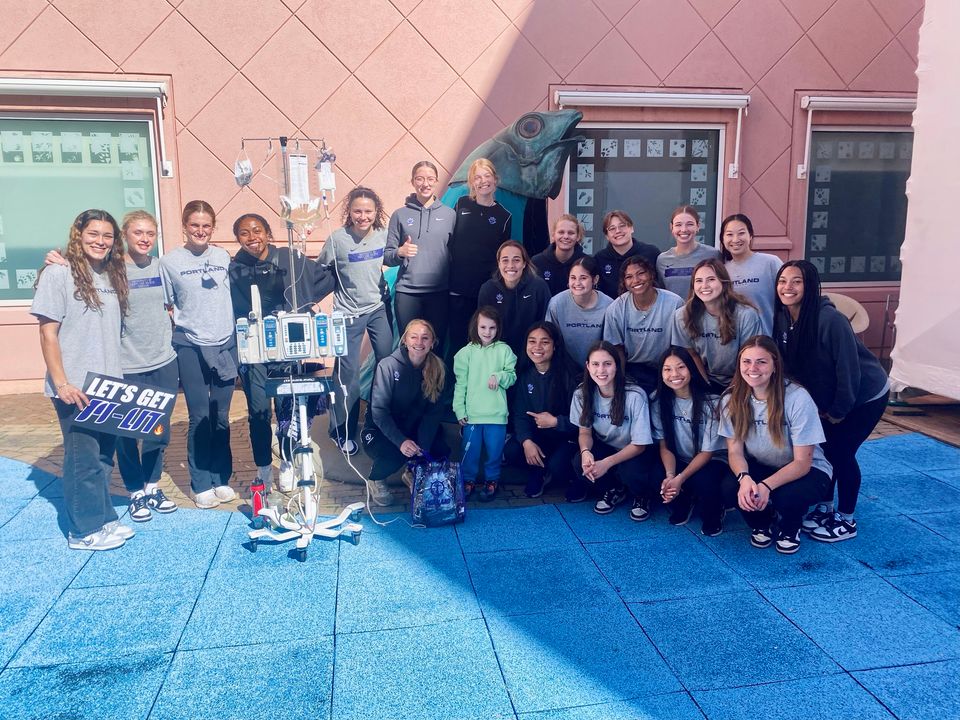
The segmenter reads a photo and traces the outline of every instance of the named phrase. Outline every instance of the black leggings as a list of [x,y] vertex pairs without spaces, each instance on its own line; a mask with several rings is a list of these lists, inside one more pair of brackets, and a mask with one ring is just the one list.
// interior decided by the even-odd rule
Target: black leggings
[[[601,495],[611,488],[626,487],[635,498],[651,501],[655,498],[659,498],[660,482],[663,476],[663,469],[654,445],[645,446],[644,452],[612,467],[606,474],[597,480],[596,485],[598,491]],[[603,459],[617,453],[619,449],[602,442],[594,435],[592,451],[595,460]],[[574,482],[581,487],[589,487],[593,484],[583,476],[581,459],[579,454],[573,457],[572,463],[575,475]]]
[[571,473],[571,463],[577,453],[577,445],[572,441],[551,430],[536,432],[530,439],[540,447],[545,457],[543,467],[527,464],[523,446],[515,437],[510,438],[505,445],[504,454],[505,463],[514,466],[524,468],[528,476],[532,480],[542,478],[545,473],[549,473],[553,481],[566,485]]
[[853,514],[855,510],[862,479],[860,468],[856,458],[856,452],[877,425],[887,404],[889,392],[880,397],[856,407],[847,414],[841,422],[834,424],[824,418],[823,425],[826,441],[822,446],[824,454],[833,467],[833,481],[821,502],[832,502],[834,493],[834,483],[836,484],[838,504],[837,509],[840,513]]
[[442,354],[442,344],[447,335],[449,311],[449,293],[445,291],[419,294],[415,294],[398,291],[395,295],[394,302],[398,333],[402,334],[406,326],[411,320],[418,319],[426,320],[432,325],[439,347],[434,349],[438,354]]
[[[803,516],[811,505],[815,504],[830,486],[831,481],[829,475],[813,466],[806,475],[774,489],[770,494],[770,500],[763,511],[740,511],[750,529],[769,529],[773,521],[775,512],[780,515],[779,528],[784,534],[793,536],[799,531]],[[758,483],[776,473],[780,469],[763,465],[748,457],[749,474],[754,482]],[[732,473],[726,476],[723,482],[723,499],[730,504],[737,504],[738,483]]]

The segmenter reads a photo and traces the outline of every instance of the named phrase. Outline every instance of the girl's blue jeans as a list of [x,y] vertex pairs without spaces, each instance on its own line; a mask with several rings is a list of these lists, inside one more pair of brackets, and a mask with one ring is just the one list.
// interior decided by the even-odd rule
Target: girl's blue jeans
[[506,439],[507,425],[483,424],[467,424],[463,427],[461,471],[464,483],[475,483],[479,469],[482,449],[486,451],[486,461],[484,465],[484,482],[499,483],[503,451]]

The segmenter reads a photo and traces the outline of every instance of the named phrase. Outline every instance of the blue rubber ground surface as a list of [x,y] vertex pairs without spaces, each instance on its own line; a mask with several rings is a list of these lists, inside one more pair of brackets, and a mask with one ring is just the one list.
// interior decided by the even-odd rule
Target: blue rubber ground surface
[[403,519],[383,529],[367,520],[360,546],[315,540],[303,564],[288,556],[289,546],[263,544],[252,554],[244,545],[249,524],[243,515],[184,509],[142,525],[123,549],[106,553],[71,552],[65,545],[61,481],[34,468],[0,457],[0,718],[196,720],[202,718],[302,717],[334,720],[401,719],[623,720],[850,717],[859,718],[960,718],[960,451],[917,434],[872,440],[861,451],[865,479],[859,506],[859,538],[831,546],[807,540],[792,558],[751,548],[743,521],[730,514],[723,536],[704,539],[698,521],[673,529],[661,509],[645,524],[632,523],[623,507],[609,517],[596,516],[588,504],[469,511],[466,525],[429,530],[411,529]]

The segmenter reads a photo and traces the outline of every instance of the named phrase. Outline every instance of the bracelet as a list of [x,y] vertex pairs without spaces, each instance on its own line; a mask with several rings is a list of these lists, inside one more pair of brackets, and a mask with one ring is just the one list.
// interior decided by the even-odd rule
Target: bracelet
[[592,455],[592,448],[587,448],[585,449],[581,449],[580,454],[581,455],[586,452],[591,452]]
[[69,380],[64,382],[64,383],[60,384],[55,387],[56,392],[58,392],[64,387],[70,384]]
[[772,495],[772,488],[767,484],[765,480],[761,480],[757,485],[762,485],[768,488],[768,493],[769,491]]

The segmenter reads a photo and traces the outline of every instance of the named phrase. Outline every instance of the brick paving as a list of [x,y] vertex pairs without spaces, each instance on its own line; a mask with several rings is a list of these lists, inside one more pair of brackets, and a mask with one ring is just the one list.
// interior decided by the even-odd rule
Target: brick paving
[[[34,465],[57,475],[61,474],[63,454],[59,426],[49,401],[39,393],[0,396],[0,416],[6,420],[0,425],[0,455]],[[327,419],[321,416],[314,424],[311,435],[317,447],[324,471],[319,505],[323,512],[332,513],[352,502],[366,500],[366,492],[360,476],[366,477],[371,463],[362,451],[351,459],[353,469],[327,438]],[[187,415],[182,393],[174,410],[170,444],[165,454],[165,467],[160,486],[169,497],[183,507],[192,507],[186,449]],[[239,494],[238,500],[219,507],[225,510],[248,509],[249,484],[257,472],[250,451],[245,396],[239,388],[235,393],[231,408],[231,443],[233,450],[235,475],[231,485]],[[546,491],[540,499],[524,497],[521,474],[508,471],[497,498],[484,506],[498,508],[515,507],[563,502],[562,489]],[[407,509],[406,494],[398,474],[387,481],[395,491],[396,503],[390,507],[376,508],[375,512],[401,512]],[[871,438],[900,434],[908,431],[882,419]],[[115,469],[111,485],[112,492],[120,497],[126,494],[118,473]],[[445,426],[451,448],[457,445],[456,427]]]

